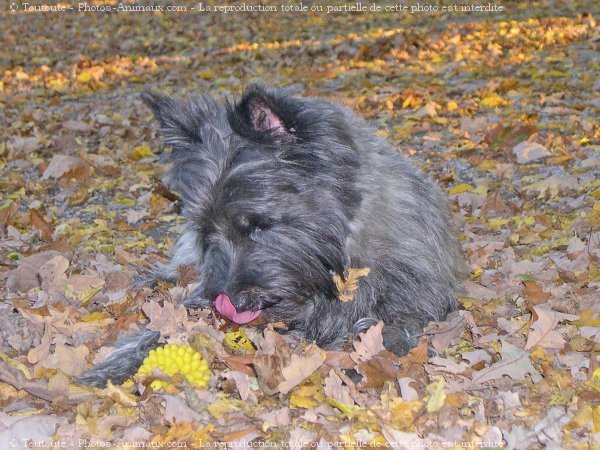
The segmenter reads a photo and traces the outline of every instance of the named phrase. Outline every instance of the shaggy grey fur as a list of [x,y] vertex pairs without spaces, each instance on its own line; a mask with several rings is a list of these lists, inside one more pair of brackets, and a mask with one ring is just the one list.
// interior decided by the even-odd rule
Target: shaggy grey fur
[[[363,121],[342,107],[323,100],[290,96],[283,90],[251,86],[237,103],[222,106],[208,96],[184,102],[156,94],[145,94],[144,98],[154,111],[166,143],[173,148],[170,158],[174,165],[170,173],[171,187],[181,194],[188,227],[176,246],[170,263],[157,268],[157,277],[172,279],[179,264],[195,264],[200,277],[198,290],[184,302],[189,307],[209,307],[220,293],[227,293],[237,311],[260,310],[268,320],[285,322],[292,334],[326,348],[340,348],[353,336],[383,319],[385,347],[398,354],[405,354],[416,342],[415,337],[429,321],[443,320],[457,305],[454,295],[464,272],[464,262],[445,200],[438,187],[393,150]],[[104,385],[106,378],[120,379],[136,370],[139,358],[131,360],[129,367],[113,358],[82,378],[89,384]],[[353,301],[341,302],[332,275],[344,276],[349,268],[371,268],[369,275],[361,279]],[[121,358],[143,353],[157,342],[144,334],[139,346],[118,349]]]

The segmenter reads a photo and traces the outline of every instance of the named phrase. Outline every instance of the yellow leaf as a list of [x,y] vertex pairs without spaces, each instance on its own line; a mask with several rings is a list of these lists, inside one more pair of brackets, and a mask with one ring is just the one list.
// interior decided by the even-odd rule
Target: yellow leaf
[[18,361],[11,358],[7,355],[1,352],[0,353],[0,360],[4,361],[11,365],[22,372],[26,379],[30,380],[32,377],[30,372],[27,366],[23,364]]
[[462,183],[455,186],[450,190],[449,194],[451,195],[458,194],[466,192],[471,192],[475,189],[472,186],[466,183]]
[[595,202],[592,209],[591,217],[590,221],[593,227],[594,226],[600,226],[600,202]]
[[81,321],[87,323],[98,322],[96,325],[102,326],[107,325],[113,322],[113,319],[105,312],[97,311],[92,313],[85,315],[81,317]]
[[475,169],[481,172],[493,172],[496,168],[496,162],[492,160],[486,160],[482,162]]
[[574,423],[578,427],[582,427],[592,420],[593,420],[594,412],[591,406],[585,405],[573,418],[570,423]]
[[137,404],[136,397],[123,389],[119,386],[115,385],[109,380],[108,380],[106,388],[103,390],[102,394],[125,406],[136,406]]
[[131,199],[133,198],[125,197],[119,197],[114,200],[118,203],[128,206],[132,206],[135,204],[135,200]]
[[370,268],[363,268],[359,269],[349,268],[344,280],[339,274],[332,277],[338,291],[338,296],[341,301],[345,302],[354,300],[354,293],[358,288],[359,279],[366,276],[370,273]]
[[238,351],[247,354],[252,354],[256,351],[253,345],[247,337],[242,327],[238,329],[239,330],[226,333],[224,341],[225,345],[234,351]]
[[90,71],[84,70],[77,76],[77,80],[82,83],[88,83],[90,82],[92,78],[92,74]]
[[594,317],[594,312],[591,308],[583,311],[579,315],[579,320],[573,322],[573,324],[579,327],[587,326],[592,327],[600,327],[600,315]]
[[156,193],[152,193],[150,199],[150,212],[152,215],[156,215],[160,212],[167,208],[171,203],[168,199]]
[[469,297],[459,296],[458,297],[459,302],[464,309],[469,310],[473,309],[475,305],[479,304],[481,302],[477,299]]
[[398,424],[402,424],[402,429],[407,430],[411,427],[417,415],[421,408],[421,402],[417,400],[407,401],[397,397],[395,398],[390,398],[391,422]]
[[215,76],[215,72],[209,69],[199,72],[198,74],[202,79],[207,80],[213,79]]
[[290,406],[300,408],[305,408],[307,409],[316,407],[324,402],[325,398],[321,384],[310,382],[301,385],[294,389],[290,397]]
[[417,103],[413,97],[412,95],[409,95],[404,101],[402,105],[402,108],[405,109],[411,106],[412,105],[416,105]]
[[134,148],[133,148],[131,152],[130,158],[135,161],[148,157],[153,157],[154,155],[151,150],[148,146],[138,146]]
[[447,110],[450,112],[454,111],[458,109],[458,104],[454,101],[449,101],[447,104]]
[[329,405],[341,411],[342,413],[350,415],[355,414],[360,412],[362,408],[356,405],[352,405],[346,404],[328,397],[326,401]]
[[588,381],[584,384],[592,388],[598,392],[600,392],[600,368],[596,368],[593,373],[592,378]]
[[531,358],[536,359],[544,359],[544,358],[546,355],[546,353],[542,347],[538,346],[536,346],[530,354]]
[[510,222],[515,220],[515,217],[511,217],[507,218],[494,218],[488,221],[488,226],[493,230],[497,230],[501,228]]
[[427,412],[434,412],[438,410],[443,406],[446,396],[444,389],[445,384],[445,380],[443,377],[439,377],[438,381],[428,385],[427,389],[431,392],[431,396],[427,402],[426,406]]
[[225,414],[231,411],[238,410],[239,408],[235,403],[235,401],[221,398],[209,404],[206,409],[214,418],[218,419]]
[[482,185],[481,186],[477,186],[473,191],[475,193],[479,195],[486,196],[488,192],[488,186]]
[[489,93],[488,93],[483,97],[481,101],[481,105],[492,108],[503,106],[507,104],[507,101],[500,96],[496,93],[492,92]]
[[80,291],[75,293],[75,297],[83,304],[85,305],[94,295],[102,289],[102,287],[95,287],[97,288],[93,288]]
[[199,427],[197,423],[191,422],[183,422],[171,425],[165,435],[156,434],[149,443],[148,447],[179,447],[182,443],[186,443],[186,447],[197,448],[206,448],[211,446],[215,441],[211,434],[214,430],[214,425],[210,424],[205,426]]

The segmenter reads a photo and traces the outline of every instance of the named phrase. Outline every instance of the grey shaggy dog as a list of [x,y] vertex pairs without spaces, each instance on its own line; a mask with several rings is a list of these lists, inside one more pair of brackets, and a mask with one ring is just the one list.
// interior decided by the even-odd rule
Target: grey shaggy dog
[[[156,115],[166,144],[172,147],[170,184],[181,196],[188,228],[176,245],[171,263],[157,267],[156,277],[174,280],[178,265],[191,264],[197,267],[199,287],[184,303],[188,308],[213,306],[233,321],[244,324],[261,313],[268,320],[285,322],[291,334],[327,349],[341,347],[353,336],[382,320],[385,347],[401,356],[417,343],[415,337],[429,321],[441,321],[458,306],[454,295],[464,273],[463,258],[445,200],[439,188],[382,140],[364,121],[342,107],[323,100],[293,96],[281,89],[267,89],[257,85],[249,87],[238,102],[222,106],[209,96],[183,101],[150,92],[143,96]],[[158,332],[145,331],[116,342],[117,350],[79,379],[83,382],[102,387],[108,378],[120,383],[135,372],[149,350],[158,344]],[[369,274],[360,279],[353,301],[342,302],[332,276],[346,277],[349,269],[370,268]]]

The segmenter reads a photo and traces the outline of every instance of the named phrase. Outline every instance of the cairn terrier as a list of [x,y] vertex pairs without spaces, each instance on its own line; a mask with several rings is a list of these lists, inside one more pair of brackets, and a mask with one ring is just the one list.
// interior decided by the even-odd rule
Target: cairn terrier
[[[181,195],[188,230],[180,237],[170,263],[157,268],[158,278],[175,279],[177,266],[191,264],[197,267],[199,287],[184,303],[189,307],[213,307],[232,322],[246,323],[261,315],[269,321],[284,321],[290,333],[324,348],[340,348],[354,336],[383,319],[384,346],[400,356],[416,344],[416,336],[429,321],[441,321],[458,306],[454,295],[464,272],[463,258],[444,196],[436,185],[391,148],[369,125],[341,106],[323,100],[293,96],[281,89],[267,89],[257,85],[249,87],[238,102],[222,106],[209,96],[183,101],[148,92],[143,97],[157,117],[165,143],[172,147],[170,179],[171,187]],[[117,348],[107,360],[80,378],[85,383],[102,386],[109,378],[119,383],[133,374],[150,348],[157,345],[158,333],[145,331],[117,342]],[[345,299],[339,290],[357,268],[362,275]]]

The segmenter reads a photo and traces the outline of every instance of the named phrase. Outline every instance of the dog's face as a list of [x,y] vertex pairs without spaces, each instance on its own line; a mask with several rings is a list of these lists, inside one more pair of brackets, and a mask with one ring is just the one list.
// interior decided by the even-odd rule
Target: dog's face
[[[361,199],[354,185],[354,178],[359,162],[343,111],[329,103],[289,96],[280,91],[266,91],[259,87],[251,87],[238,103],[222,106],[207,96],[186,103],[156,94],[145,94],[144,98],[154,111],[167,144],[172,146],[170,184],[181,194],[188,225],[198,231],[197,251],[200,258],[199,272],[202,297],[216,303],[219,311],[233,309],[233,313],[265,310],[274,318],[289,319],[294,306],[317,296],[335,297],[336,291],[331,274],[342,274],[347,263],[345,244],[353,212]],[[240,323],[254,316],[245,315]]]

